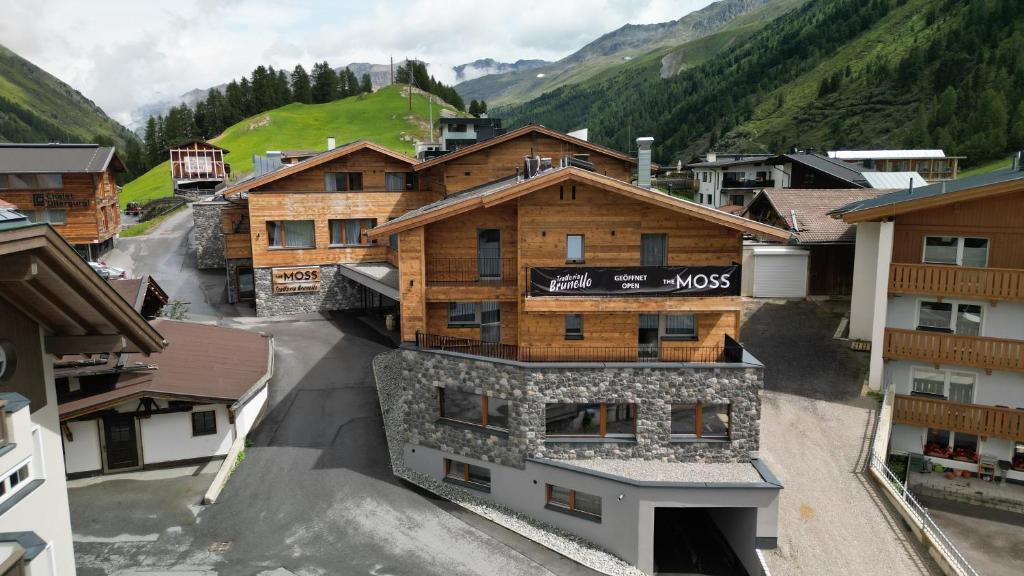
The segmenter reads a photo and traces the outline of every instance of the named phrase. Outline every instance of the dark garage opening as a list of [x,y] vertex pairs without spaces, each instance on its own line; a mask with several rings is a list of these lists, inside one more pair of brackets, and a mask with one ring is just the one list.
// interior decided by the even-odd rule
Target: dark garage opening
[[[654,531],[654,561],[655,573],[661,575],[750,576],[738,553],[746,558],[748,566],[752,556],[756,562],[756,553],[754,549],[756,525],[756,509],[732,508],[656,508]],[[749,549],[734,550],[734,545],[746,543],[749,537]]]

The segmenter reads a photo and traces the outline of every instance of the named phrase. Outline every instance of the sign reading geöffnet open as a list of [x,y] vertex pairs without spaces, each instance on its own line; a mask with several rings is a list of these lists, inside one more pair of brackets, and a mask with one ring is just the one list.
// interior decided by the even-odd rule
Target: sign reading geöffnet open
[[311,292],[319,292],[321,284],[320,269],[317,265],[312,267],[272,268],[272,286],[274,294],[306,293]]
[[531,296],[722,296],[728,295],[738,296],[740,292],[740,265],[710,267],[633,267],[609,268],[531,268]]

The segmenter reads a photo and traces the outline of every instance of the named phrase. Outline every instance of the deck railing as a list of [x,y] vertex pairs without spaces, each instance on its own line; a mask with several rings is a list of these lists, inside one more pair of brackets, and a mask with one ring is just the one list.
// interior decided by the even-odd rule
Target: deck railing
[[889,284],[889,292],[895,294],[909,294],[975,298],[986,300],[1024,301],[1024,270],[993,268],[976,268],[953,266],[922,264],[892,263],[890,267]]
[[901,329],[887,328],[885,334],[883,356],[889,359],[900,359],[924,361],[936,364],[948,364],[997,370],[1024,371],[1024,341],[1019,340],[985,337],[965,336],[948,333]]
[[737,343],[728,337],[724,346],[668,346],[664,345],[616,346],[523,346],[488,342],[452,336],[429,334],[418,332],[416,336],[418,348],[462,353],[477,356],[524,362],[669,362],[692,363],[737,363],[743,360],[743,348]]
[[461,258],[431,258],[426,261],[426,285],[444,285],[448,286],[483,285],[506,286],[517,284],[516,267],[516,258],[480,257]]
[[959,432],[981,436],[989,436],[1024,442],[1024,411],[997,407],[952,402],[940,399],[908,395],[896,395],[893,413],[893,422],[898,423]]

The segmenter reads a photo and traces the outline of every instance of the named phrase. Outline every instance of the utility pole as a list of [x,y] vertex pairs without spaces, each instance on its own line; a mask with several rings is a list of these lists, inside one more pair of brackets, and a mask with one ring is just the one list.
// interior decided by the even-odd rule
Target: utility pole
[[390,84],[394,84],[395,79],[394,76],[394,67],[393,56],[394,55],[390,56]]
[[413,79],[413,73],[412,64],[410,60],[406,56],[406,67],[409,74],[409,79],[408,88],[409,100],[408,105],[410,113],[412,111],[413,103],[412,93]]

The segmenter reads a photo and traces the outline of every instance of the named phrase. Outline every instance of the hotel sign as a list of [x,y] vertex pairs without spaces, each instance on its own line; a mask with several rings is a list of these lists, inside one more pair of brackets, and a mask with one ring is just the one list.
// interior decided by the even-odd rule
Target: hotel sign
[[580,267],[550,268],[531,268],[530,281],[530,296],[738,296],[740,292],[740,265],[727,266],[685,267],[659,267],[653,266],[606,268]]
[[274,294],[309,293],[319,292],[321,284],[320,269],[317,265],[310,267],[272,268],[272,289]]
[[73,209],[77,208],[88,209],[91,201],[87,198],[75,198],[73,194],[66,192],[44,192],[32,194],[33,206],[37,207]]

